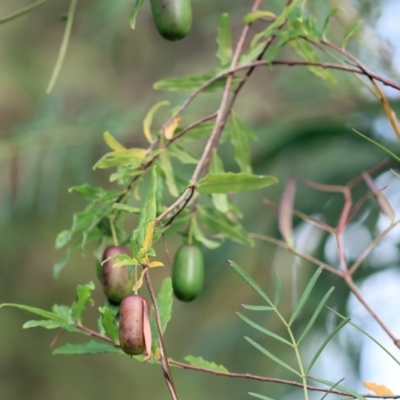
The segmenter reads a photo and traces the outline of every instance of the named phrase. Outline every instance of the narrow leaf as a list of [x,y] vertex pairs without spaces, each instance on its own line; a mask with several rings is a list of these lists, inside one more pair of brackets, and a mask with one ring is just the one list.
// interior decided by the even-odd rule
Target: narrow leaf
[[275,339],[283,343],[292,347],[293,347],[291,343],[285,339],[276,334],[269,330],[264,328],[258,324],[246,317],[242,314],[238,312],[235,313],[242,319],[242,320],[255,329],[262,333],[266,334],[266,335]]
[[143,122],[143,130],[145,138],[147,139],[149,143],[151,143],[153,139],[152,140],[151,131],[151,126],[153,119],[154,116],[158,109],[164,106],[170,105],[169,101],[161,101],[153,106],[149,111],[146,116]]
[[12,13],[4,17],[0,18],[0,24],[13,20],[28,13],[41,5],[45,3],[46,0],[38,0],[31,4],[18,10],[18,11]]
[[248,392],[249,395],[263,400],[275,400],[271,398],[266,396],[261,395],[256,393],[250,392]]
[[247,173],[239,173],[227,172],[229,173],[217,174],[209,174],[200,180],[199,181],[196,188],[198,192],[207,194],[216,193],[235,193],[263,188],[279,182],[274,176],[254,175]]
[[220,247],[221,243],[217,241],[211,240],[206,237],[201,230],[195,218],[193,218],[191,222],[191,228],[193,236],[197,241],[201,243],[206,247],[212,249],[214,249]]
[[243,307],[248,310],[255,311],[270,311],[274,310],[274,308],[269,306],[265,306],[251,305],[242,304]]
[[361,20],[359,20],[348,30],[344,36],[342,47],[342,49],[345,49],[349,40],[355,33],[359,27],[361,22]]
[[62,67],[65,57],[67,50],[72,29],[73,21],[77,3],[77,0],[71,0],[71,1],[68,13],[68,17],[65,30],[63,39],[61,45],[56,63],[50,81],[46,90],[46,94],[50,94],[56,82]]
[[273,361],[280,365],[291,372],[301,377],[301,374],[298,372],[293,368],[277,357],[253,340],[245,336],[245,340],[246,340],[252,345],[269,358]]
[[381,385],[371,382],[364,381],[363,383],[364,387],[368,389],[373,391],[376,394],[380,396],[387,396],[394,395],[393,391],[384,385]]
[[242,269],[239,265],[232,261],[229,261],[229,262],[231,266],[239,275],[242,279],[246,281],[246,283],[256,291],[261,297],[265,299],[270,306],[273,307],[273,303],[272,302],[267,295],[251,277]]
[[171,318],[172,314],[173,296],[172,281],[170,277],[168,277],[163,280],[160,289],[157,295],[157,303],[159,308],[161,323],[161,328],[163,334],[166,329],[167,325]]
[[252,173],[251,162],[250,147],[248,142],[248,138],[246,132],[246,128],[238,117],[234,114],[232,114],[230,122],[229,130],[230,134],[229,137],[232,145],[234,149],[234,156],[235,160],[239,166],[241,171],[251,174]]
[[275,276],[275,293],[274,304],[276,308],[279,306],[280,301],[281,297],[281,293],[282,289],[281,280],[279,275],[276,271],[274,272]]
[[289,321],[289,325],[293,325],[292,324],[295,320],[301,311],[307,300],[312,290],[322,271],[322,268],[319,268],[314,274],[305,289]]
[[81,344],[71,344],[69,343],[55,349],[52,354],[54,355],[58,354],[69,355],[84,355],[88,354],[111,353],[118,353],[123,354],[123,351],[117,346],[110,343],[91,341]]
[[129,23],[132,29],[135,29],[136,19],[138,13],[142,6],[144,2],[144,0],[136,0],[135,6],[134,7],[130,15],[129,19]]
[[[223,213],[227,213],[229,210],[229,202],[227,194],[218,194],[214,193],[211,195],[214,206],[217,210]],[[212,174],[217,174],[225,172],[224,168],[223,163],[220,157],[219,157],[216,149],[214,149],[211,159],[210,164],[209,172]]]
[[176,143],[173,143],[173,144],[169,146],[168,150],[172,156],[178,159],[181,163],[186,164],[192,164],[197,165],[199,161],[199,159],[196,155],[191,152],[186,148]]
[[110,133],[111,132],[106,131],[103,135],[103,138],[108,147],[115,151],[123,151],[128,149],[124,146],[113,137]]
[[217,40],[218,49],[216,54],[219,61],[221,67],[224,67],[230,65],[233,53],[232,48],[231,35],[231,31],[229,17],[227,13],[222,14],[220,19],[218,31]]
[[78,285],[76,291],[76,299],[71,308],[71,315],[74,321],[80,324],[81,322],[82,315],[91,297],[91,294],[95,287],[93,282],[89,282],[88,284],[82,285]]
[[328,336],[317,351],[313,357],[308,367],[307,368],[306,374],[308,375],[319,356],[328,344],[336,334],[338,332],[350,321],[350,319],[346,319],[340,323]]
[[210,362],[203,359],[202,357],[187,356],[183,359],[188,363],[193,366],[210,369],[211,370],[222,372],[228,372],[228,371],[224,366],[215,364],[214,362]]
[[273,12],[260,10],[258,10],[247,14],[244,18],[243,20],[245,24],[251,24],[260,19],[266,18],[270,18],[274,19],[277,17],[276,16]]
[[298,344],[300,344],[303,339],[304,339],[311,329],[322,309],[335,288],[331,287],[322,299],[315,310],[310,320],[298,340]]
[[[366,400],[366,398],[351,390],[341,385],[336,385],[336,387],[337,389],[342,391],[360,400]],[[333,382],[320,378],[310,376],[310,379],[312,379],[316,381],[324,384],[331,387],[337,383]]]
[[294,202],[296,186],[296,182],[293,176],[287,184],[284,191],[279,207],[279,229],[282,236],[286,242],[292,248],[294,244],[293,239],[293,216]]
[[58,261],[54,264],[53,269],[53,275],[54,279],[58,279],[59,276],[61,272],[65,266],[68,261],[70,257],[70,253],[71,253],[70,249],[68,249],[67,253]]
[[23,329],[24,329],[36,327],[42,327],[48,329],[53,329],[61,327],[59,326],[61,325],[57,322],[52,320],[32,320],[25,323],[24,322]]
[[12,307],[19,308],[24,310],[41,316],[56,322],[64,323],[68,322],[66,320],[55,313],[29,306],[19,304],[11,303],[2,303],[4,304],[0,304],[0,308],[5,307]]
[[114,209],[125,212],[135,214],[140,214],[141,210],[141,209],[137,207],[133,207],[123,204],[119,203],[115,203],[114,205],[113,203],[113,209]]
[[175,130],[178,128],[180,121],[181,123],[181,118],[179,117],[175,117],[171,122],[170,124],[169,124],[165,127],[163,132],[164,136],[167,140],[171,140],[174,135]]
[[392,224],[394,224],[393,223],[395,219],[395,215],[394,211],[385,195],[383,194],[382,190],[378,189],[378,188],[373,180],[369,175],[368,173],[364,172],[362,173],[363,177],[368,186],[375,196],[379,206],[383,214],[384,214],[388,217]]
[[333,8],[328,14],[324,22],[323,28],[322,31],[322,38],[325,39],[326,30],[327,30],[330,20],[334,15],[340,11],[344,11],[342,12],[346,11],[342,8],[336,7],[338,8]]

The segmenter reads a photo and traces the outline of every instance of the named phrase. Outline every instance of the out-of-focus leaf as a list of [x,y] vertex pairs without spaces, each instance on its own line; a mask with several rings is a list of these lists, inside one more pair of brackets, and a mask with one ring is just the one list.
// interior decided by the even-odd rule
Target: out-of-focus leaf
[[32,320],[25,323],[24,322],[23,329],[24,329],[36,327],[42,327],[48,329],[53,329],[58,328],[61,326],[58,322],[51,320]]
[[0,18],[0,24],[13,20],[28,13],[41,5],[45,3],[46,0],[38,0],[31,4],[18,10],[18,11],[12,13],[4,17]]
[[71,308],[71,315],[74,321],[81,325],[81,318],[87,304],[91,298],[91,294],[95,287],[93,282],[89,282],[88,284],[82,285],[78,285],[76,291],[76,299]]
[[212,249],[218,248],[221,244],[222,243],[212,240],[208,239],[203,233],[200,228],[195,218],[193,218],[191,224],[191,228],[193,235],[193,236],[197,241],[201,243],[206,247]]
[[63,324],[68,322],[68,321],[59,315],[55,313],[34,307],[19,304],[11,303],[2,303],[4,304],[0,304],[0,308],[5,307],[13,307],[25,310],[26,311],[36,314],[53,321],[56,322]]
[[325,39],[326,31],[331,18],[336,14],[341,11],[346,11],[342,8],[338,7],[331,9],[330,11],[325,19],[322,31],[322,38]]
[[[227,194],[217,194],[213,193],[211,195],[213,203],[217,210],[223,213],[227,213],[229,210],[229,203]],[[216,148],[213,152],[210,163],[209,172],[212,174],[225,173],[223,163],[218,154]]]
[[80,355],[89,354],[112,353],[118,353],[123,354],[123,351],[117,346],[110,343],[102,342],[97,342],[92,340],[88,342],[81,344],[71,344],[69,343],[55,349],[52,354],[55,355],[59,354],[68,355]]
[[260,175],[254,175],[247,173],[239,173],[227,172],[229,173],[215,174],[209,174],[197,182],[196,191],[207,194],[216,193],[235,193],[259,189],[269,186],[278,182],[277,178],[272,176]]
[[136,2],[132,11],[129,18],[129,23],[132,29],[135,29],[136,19],[138,13],[142,6],[144,2],[144,0],[136,0]]
[[281,280],[279,275],[275,270],[275,292],[274,303],[275,307],[278,307],[280,302],[281,297],[281,293],[282,289]]
[[123,151],[128,149],[124,146],[113,137],[110,132],[107,131],[103,133],[103,138],[108,147],[115,151]]
[[248,392],[249,395],[263,400],[275,400],[271,398],[266,396],[261,395],[256,393],[250,392]]
[[249,24],[253,23],[258,20],[264,18],[271,18],[275,19],[277,17],[276,16],[273,12],[260,10],[256,10],[258,11],[251,12],[246,15],[243,20],[245,24]]
[[106,169],[114,167],[124,166],[128,166],[132,169],[135,168],[139,168],[147,155],[147,150],[140,148],[129,148],[131,149],[120,150],[107,153],[97,161],[93,167],[93,169]]
[[141,210],[140,208],[136,207],[132,207],[125,204],[118,203],[114,203],[116,204],[113,204],[112,208],[117,210],[133,214],[140,214]]
[[151,143],[153,139],[151,135],[151,127],[154,115],[158,110],[160,108],[164,106],[168,106],[170,104],[169,101],[161,101],[153,106],[149,111],[146,116],[143,122],[143,130],[145,138],[147,139],[149,143]]
[[339,390],[340,390],[353,397],[360,400],[367,400],[364,396],[360,395],[352,390],[348,389],[348,388],[341,385],[338,385],[334,382],[324,379],[310,376],[310,378],[316,381],[331,387],[334,386]]
[[234,114],[232,114],[230,122],[230,133],[229,137],[232,145],[234,149],[234,156],[235,160],[239,166],[241,171],[251,174],[252,173],[250,147],[248,141],[247,135],[247,131],[248,131],[238,117]]
[[242,304],[243,307],[248,310],[255,311],[270,311],[274,309],[273,307],[268,306],[250,305]]
[[204,368],[220,372],[228,372],[228,371],[224,366],[216,364],[217,363],[207,361],[200,357],[191,356],[187,356],[183,359],[188,363],[193,366]]
[[186,164],[190,164],[197,165],[199,161],[199,158],[194,154],[184,147],[176,143],[175,143],[171,145],[170,145],[168,149],[171,155],[172,156],[178,159],[181,163]]
[[295,179],[292,177],[287,184],[283,193],[281,201],[279,207],[279,229],[282,236],[288,245],[291,247],[294,245],[293,240],[293,214],[294,204],[296,185]]
[[213,208],[209,207],[198,207],[198,213],[201,223],[208,227],[212,231],[216,233],[223,234],[226,238],[236,242],[250,246],[254,246],[254,241],[245,230],[242,225],[229,219],[226,215]]
[[175,181],[174,173],[171,162],[170,157],[167,151],[164,151],[164,152],[160,154],[159,159],[160,161],[160,165],[165,175],[165,178],[168,189],[172,197],[177,197],[179,194]]
[[226,13],[222,14],[220,19],[218,31],[217,40],[218,49],[216,54],[219,61],[221,67],[224,67],[230,65],[233,53],[232,49],[231,34],[230,22],[229,18],[229,14]]
[[210,135],[214,126],[214,122],[205,122],[199,125],[198,125],[189,131],[184,135],[182,136],[182,140],[196,140]]
[[361,20],[359,20],[348,30],[344,36],[342,47],[344,49],[345,49],[349,40],[355,33],[359,27],[361,23]]

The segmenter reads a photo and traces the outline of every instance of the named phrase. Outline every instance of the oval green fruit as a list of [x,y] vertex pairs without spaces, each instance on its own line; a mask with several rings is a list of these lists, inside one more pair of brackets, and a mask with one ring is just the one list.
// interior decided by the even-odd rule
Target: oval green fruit
[[161,36],[168,40],[175,41],[182,39],[189,33],[192,23],[192,15],[191,0],[150,0],[153,18],[157,29]]
[[146,328],[150,329],[149,325],[150,311],[149,305],[146,299],[139,295],[132,294],[124,298],[120,305],[119,328],[119,335],[120,347],[126,354],[133,355],[138,355],[143,353],[146,348]]
[[[130,275],[128,266],[113,268],[113,265],[118,262],[118,259],[113,259],[104,263],[102,267],[102,282],[103,290],[109,301],[116,303],[120,303],[125,297],[132,293],[132,289],[135,281],[133,270]],[[129,250],[124,247],[116,246],[108,246],[103,253],[103,261],[112,256],[119,254],[123,254],[130,255]]]
[[204,280],[204,267],[202,254],[200,249],[194,245],[184,245],[178,249],[175,255],[172,273],[172,281],[174,293],[179,300],[186,301],[192,301],[198,296],[202,289]]

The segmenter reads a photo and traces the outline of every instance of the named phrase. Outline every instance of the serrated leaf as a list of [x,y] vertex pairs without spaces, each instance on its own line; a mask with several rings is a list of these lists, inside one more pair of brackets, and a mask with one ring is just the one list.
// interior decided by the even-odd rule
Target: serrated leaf
[[281,280],[279,275],[276,271],[274,272],[275,276],[275,291],[274,304],[276,308],[279,306],[280,301],[281,297],[281,293],[282,289]]
[[199,158],[194,154],[184,147],[176,143],[171,144],[168,149],[171,155],[172,156],[178,159],[181,163],[186,164],[190,164],[197,165],[199,161]]
[[221,14],[218,30],[217,41],[218,49],[216,54],[219,61],[221,67],[224,67],[230,65],[233,53],[232,49],[231,34],[231,30],[229,16],[227,13]]
[[245,282],[257,292],[260,296],[266,300],[269,305],[273,308],[273,304],[269,297],[254,280],[242,269],[239,265],[232,261],[229,261],[231,266]]
[[177,197],[179,194],[175,181],[174,173],[173,169],[169,155],[167,151],[165,151],[159,156],[160,164],[160,165],[165,175],[165,178],[168,189],[172,197]]
[[234,114],[232,114],[230,122],[230,133],[229,137],[232,145],[234,149],[234,158],[238,165],[241,171],[251,174],[252,173],[251,162],[250,147],[248,141],[246,129],[245,127],[238,117]]
[[307,285],[301,297],[300,298],[298,303],[293,312],[291,317],[289,321],[289,325],[293,325],[292,324],[295,320],[301,311],[306,302],[307,301],[310,294],[318,279],[322,272],[322,268],[318,268]]
[[215,174],[209,174],[197,182],[196,191],[207,194],[216,193],[235,193],[259,189],[267,187],[278,182],[277,178],[272,176],[260,175],[254,175],[247,173],[239,173],[227,172],[229,173]]
[[246,231],[241,224],[230,219],[224,214],[213,208],[209,207],[198,207],[198,213],[201,223],[206,226],[212,231],[224,235],[228,239],[243,244],[250,246],[255,245],[253,240]]
[[269,306],[265,306],[253,305],[242,304],[243,307],[248,310],[255,311],[270,311],[274,310],[274,308]]
[[71,344],[69,343],[55,349],[52,353],[54,355],[60,354],[67,355],[84,355],[89,354],[112,353],[117,353],[124,354],[122,350],[117,346],[110,343],[91,341],[81,344]]
[[208,239],[203,233],[200,228],[195,218],[193,218],[191,222],[191,228],[194,239],[201,243],[206,247],[212,249],[214,249],[220,247],[221,243],[213,240]]
[[0,304],[0,308],[5,307],[13,307],[25,310],[34,314],[36,314],[53,321],[58,322],[62,324],[68,323],[68,321],[59,315],[55,313],[34,307],[19,304],[11,303],[2,303],[4,304]]
[[248,318],[242,314],[238,312],[235,313],[245,322],[253,328],[264,334],[277,340],[283,343],[292,347],[293,347],[291,343],[285,339],[276,334],[269,330],[261,326]]
[[361,20],[359,20],[348,30],[344,36],[342,47],[342,49],[345,49],[349,40],[355,33],[359,27],[361,22]]
[[200,357],[191,356],[187,356],[183,359],[188,363],[193,366],[204,368],[220,372],[228,372],[228,371],[224,366],[216,364],[217,363],[207,361]]
[[247,24],[251,24],[262,18],[271,18],[275,19],[277,17],[276,16],[273,12],[260,10],[256,10],[258,11],[251,12],[246,15],[243,19],[244,23]]
[[303,332],[298,340],[298,344],[302,343],[301,342],[306,336],[311,329],[321,311],[334,289],[332,286],[322,299],[318,305]]
[[76,291],[76,299],[73,304],[71,308],[71,315],[73,320],[79,324],[81,324],[81,318],[87,304],[91,298],[91,294],[95,287],[93,282],[89,282],[88,284],[82,285],[78,285]]
[[55,321],[51,320],[31,320],[24,323],[23,328],[24,329],[26,329],[36,327],[42,327],[48,329],[53,329],[58,328],[63,325]]
[[137,15],[142,6],[144,2],[144,0],[136,0],[135,6],[134,7],[130,15],[129,19],[129,23],[132,29],[134,29],[135,28],[136,20]]
[[110,132],[107,131],[103,133],[103,138],[108,147],[115,151],[123,151],[128,149],[124,146],[113,137]]
[[273,361],[280,365],[284,368],[297,375],[301,377],[301,374],[298,372],[293,368],[277,357],[271,353],[266,349],[253,340],[245,336],[245,340],[249,341],[248,342]]
[[101,322],[105,332],[108,337],[116,343],[118,342],[118,338],[119,336],[118,332],[118,328],[115,321],[115,317],[114,315],[108,307],[99,307],[99,310],[101,314]]

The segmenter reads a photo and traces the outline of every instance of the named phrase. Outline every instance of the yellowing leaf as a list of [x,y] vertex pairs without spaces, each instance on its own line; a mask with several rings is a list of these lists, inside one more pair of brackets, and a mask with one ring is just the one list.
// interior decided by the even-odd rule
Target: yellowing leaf
[[153,235],[154,227],[155,224],[154,221],[148,224],[146,231],[145,238],[143,243],[143,247],[145,251],[146,251],[151,248]]
[[364,381],[363,383],[364,387],[372,391],[377,395],[381,396],[390,395],[394,395],[394,393],[388,388],[384,385],[380,385],[372,382],[368,382]]
[[170,124],[165,127],[164,131],[164,135],[167,140],[170,140],[173,136],[175,131],[179,125],[180,121],[181,123],[181,118],[179,117],[175,117],[171,122]]
[[158,109],[164,106],[171,104],[167,101],[162,101],[153,106],[149,111],[146,116],[143,122],[143,127],[144,135],[150,144],[152,141],[151,132],[150,130],[154,114],[156,113]]
[[156,261],[152,261],[154,262],[151,262],[148,264],[149,268],[162,267],[164,267],[164,264],[162,262]]
[[105,142],[112,150],[117,151],[126,150],[126,147],[124,146],[113,137],[110,133],[111,132],[106,131],[103,135],[103,138]]
[[143,282],[144,276],[148,269],[149,268],[144,268],[141,273],[140,277],[137,281],[133,287],[133,291],[135,291],[135,292],[139,289],[140,289],[143,284]]

